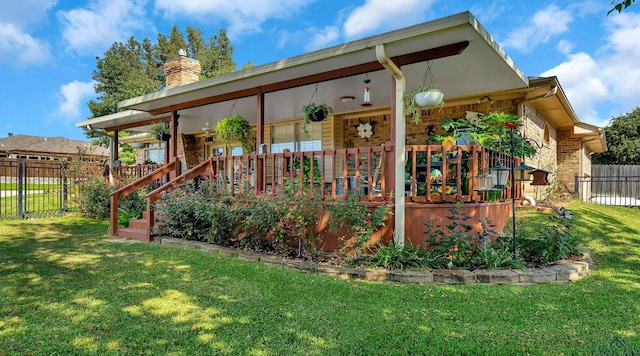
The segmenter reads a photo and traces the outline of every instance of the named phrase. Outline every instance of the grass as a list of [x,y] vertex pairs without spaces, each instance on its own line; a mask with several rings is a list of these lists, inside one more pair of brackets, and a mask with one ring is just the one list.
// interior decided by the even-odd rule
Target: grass
[[[61,184],[57,183],[25,183],[21,189],[28,190],[58,190],[62,189]],[[0,190],[18,190],[18,184],[14,182],[0,182]],[[47,179],[46,177],[41,179]]]
[[[51,216],[58,215],[64,207],[64,203],[59,192],[53,192],[51,193],[45,193],[25,194],[26,198],[23,200],[22,213],[32,216]],[[4,197],[0,198],[0,218],[13,218],[17,217],[18,205],[18,196],[12,196],[10,197]],[[78,211],[75,208],[77,204],[70,199],[67,203],[67,211]]]
[[[573,203],[575,231],[593,251],[598,267],[592,274],[575,283],[522,286],[481,286],[401,285],[367,282],[352,282],[276,269],[220,255],[142,243],[114,243],[106,240],[107,222],[81,218],[73,218],[0,222],[0,354],[171,354],[175,355],[222,354],[276,355],[285,354],[325,355],[330,354],[415,354],[568,355],[593,354],[595,349],[618,337],[628,345],[640,347],[640,210]],[[534,223],[543,218],[527,213],[523,218]]]

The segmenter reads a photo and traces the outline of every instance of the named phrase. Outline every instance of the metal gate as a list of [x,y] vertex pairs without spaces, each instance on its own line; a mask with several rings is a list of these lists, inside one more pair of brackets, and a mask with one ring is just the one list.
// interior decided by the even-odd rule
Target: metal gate
[[0,159],[0,219],[18,219],[39,218],[60,216],[71,209],[75,208],[75,204],[69,199],[72,192],[75,188],[67,174],[67,170],[64,162],[56,161],[9,159]]

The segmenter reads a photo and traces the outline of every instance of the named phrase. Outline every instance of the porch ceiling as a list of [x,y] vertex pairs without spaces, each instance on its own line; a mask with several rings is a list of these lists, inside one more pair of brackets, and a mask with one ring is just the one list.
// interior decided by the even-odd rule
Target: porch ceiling
[[[363,94],[364,79],[368,76],[372,104],[379,107],[390,106],[392,98],[391,84],[393,78],[376,62],[375,45],[385,44],[389,57],[404,58],[406,64],[401,67],[406,76],[407,90],[416,88],[423,80],[427,65],[424,59],[414,63],[406,57],[426,51],[428,58],[434,58],[431,68],[439,86],[447,98],[527,87],[529,81],[469,11],[418,25],[344,44],[245,70],[120,102],[119,107],[148,112],[155,116],[177,109],[180,115],[180,132],[188,133],[201,131],[205,121],[212,125],[230,114],[235,100],[235,110],[254,124],[257,116],[257,92],[264,92],[265,122],[299,118],[302,106],[308,103],[317,85],[320,95],[325,103],[333,107],[336,113],[359,109]],[[465,42],[469,44],[459,55],[436,48]],[[110,121],[112,127],[122,125],[123,119],[104,119],[101,124],[108,126]],[[340,96],[355,96],[355,101],[344,103],[340,100]],[[95,118],[89,122],[93,127]]]

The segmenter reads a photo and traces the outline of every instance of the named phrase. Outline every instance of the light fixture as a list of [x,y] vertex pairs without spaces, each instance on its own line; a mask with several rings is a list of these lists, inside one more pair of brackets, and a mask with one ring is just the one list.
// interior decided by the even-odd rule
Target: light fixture
[[479,104],[486,100],[490,104],[494,104],[494,101],[490,96],[486,95],[481,97],[477,100],[478,105]]
[[494,177],[493,175],[488,173],[484,173],[474,177],[475,182],[474,186],[477,188],[474,190],[481,192],[489,191],[494,189]]
[[346,103],[348,103],[354,100],[356,98],[353,96],[342,96],[339,98],[341,102]]
[[202,128],[203,133],[204,131],[205,137],[208,137],[212,130],[212,128],[210,127],[208,122],[205,122],[205,127]]
[[494,188],[506,188],[509,176],[510,168],[500,164],[495,165],[497,166],[490,167],[489,172],[495,177],[495,181]]

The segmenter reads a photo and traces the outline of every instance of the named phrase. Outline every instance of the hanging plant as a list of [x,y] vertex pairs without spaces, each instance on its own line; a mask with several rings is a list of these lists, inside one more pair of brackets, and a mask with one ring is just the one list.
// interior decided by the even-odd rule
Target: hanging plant
[[215,127],[216,137],[225,143],[228,149],[230,146],[230,141],[234,139],[240,142],[244,152],[248,153],[251,152],[252,146],[252,137],[253,131],[248,121],[240,115],[232,115],[234,116],[226,117],[218,122]]
[[422,82],[417,89],[406,92],[404,98],[405,115],[410,117],[412,123],[417,124],[421,123],[421,112],[422,108],[427,108],[439,106],[442,108],[445,104],[443,100],[444,95],[438,87],[436,79],[431,70],[431,62],[429,62]]
[[160,141],[167,141],[171,138],[169,127],[170,126],[166,123],[162,122],[153,125],[150,130],[151,134],[156,136],[156,138]]
[[[315,90],[312,95],[308,104],[303,106],[302,110],[304,114],[304,118],[303,129],[307,138],[310,138],[310,133],[308,132],[307,125],[311,122],[320,122],[326,119],[329,113],[333,113],[333,109],[330,106],[326,105],[319,94],[317,84]],[[317,102],[320,101],[321,103]]]

